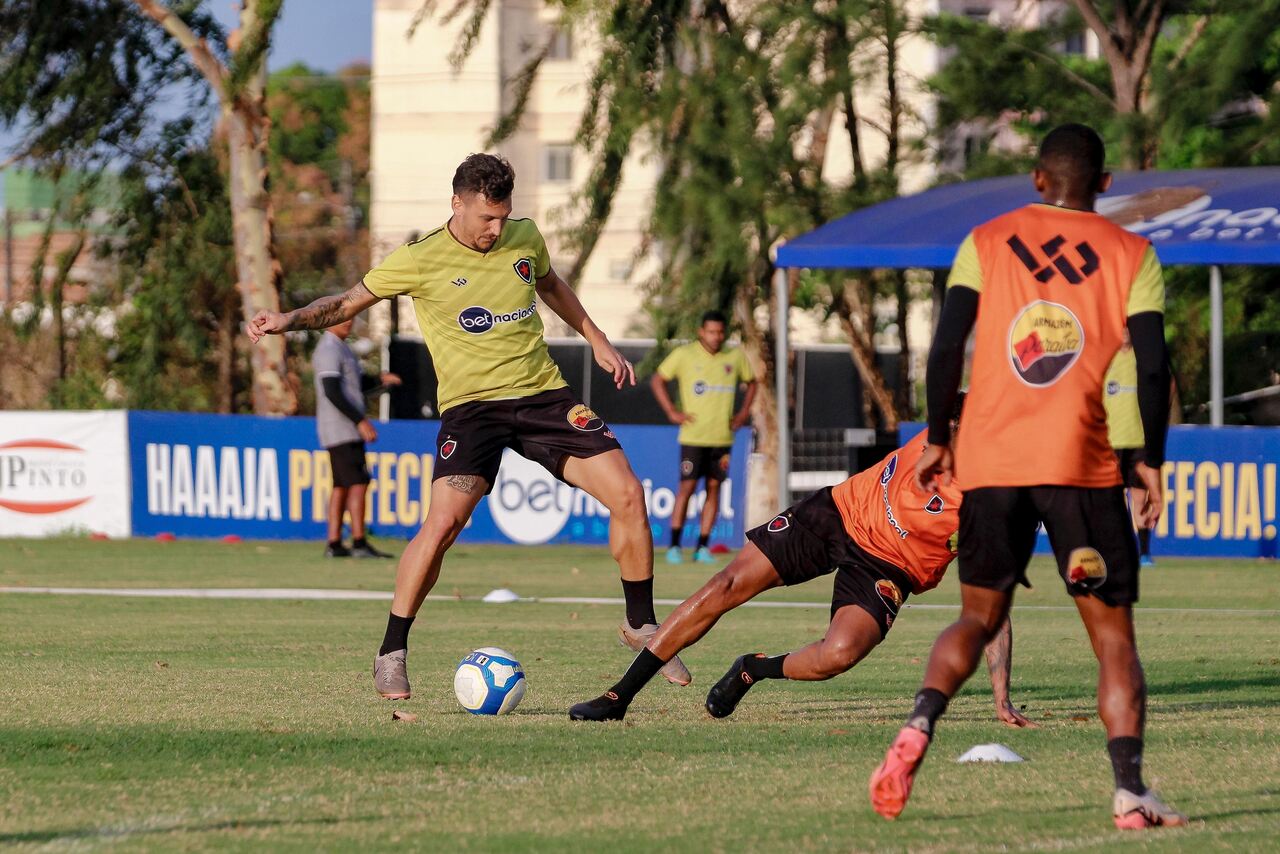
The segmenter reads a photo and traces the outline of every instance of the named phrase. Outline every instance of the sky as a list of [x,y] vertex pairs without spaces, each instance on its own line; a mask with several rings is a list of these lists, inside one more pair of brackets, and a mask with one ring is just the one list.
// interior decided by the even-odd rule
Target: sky
[[[268,60],[269,70],[275,70],[300,61],[321,71],[333,72],[356,61],[370,62],[371,58],[372,38],[372,0],[285,0],[281,16],[274,29],[272,46]],[[224,26],[229,29],[238,25],[238,0],[207,0],[207,6]],[[0,163],[5,160],[17,140],[16,135],[0,130]],[[3,189],[0,181],[0,205],[3,205]]]
[[[285,0],[280,20],[276,24],[267,66],[273,70],[301,61],[315,68],[331,72],[358,60],[368,62],[371,58],[372,0]],[[208,0],[208,7],[227,29],[237,26],[239,3],[235,0]]]

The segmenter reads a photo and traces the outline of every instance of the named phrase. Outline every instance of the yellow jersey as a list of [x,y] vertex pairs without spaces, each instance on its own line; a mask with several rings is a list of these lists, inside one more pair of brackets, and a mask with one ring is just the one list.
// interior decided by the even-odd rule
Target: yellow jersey
[[693,420],[680,425],[679,444],[697,447],[726,447],[732,445],[733,438],[730,426],[734,413],[735,396],[739,383],[754,381],[754,375],[742,349],[725,347],[715,354],[708,352],[698,340],[675,348],[659,366],[656,373],[665,380],[677,380],[679,389],[679,406],[684,413],[693,416]]
[[412,298],[418,324],[434,363],[438,379],[438,405],[441,413],[462,403],[480,400],[521,398],[568,385],[549,354],[536,304],[535,281],[550,272],[550,260],[544,239],[531,219],[508,219],[498,240],[487,253],[462,245],[444,225],[415,241],[401,246],[364,277],[364,284],[374,295],[383,298],[405,295]]
[[1132,347],[1126,347],[1118,351],[1104,378],[1104,400],[1109,442],[1116,450],[1144,447],[1145,439],[1137,397],[1137,361]]

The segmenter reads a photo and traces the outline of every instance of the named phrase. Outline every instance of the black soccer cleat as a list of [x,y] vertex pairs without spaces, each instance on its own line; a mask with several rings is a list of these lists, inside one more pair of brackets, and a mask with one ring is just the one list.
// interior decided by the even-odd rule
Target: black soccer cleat
[[386,559],[394,556],[379,550],[367,542],[354,543],[350,550],[350,555],[355,558],[368,559]]
[[573,705],[569,711],[570,719],[576,721],[622,721],[627,710],[627,704],[622,702],[614,692],[610,691],[600,697]]
[[745,669],[745,661],[754,654],[749,654],[738,657],[724,676],[712,686],[708,693],[705,705],[708,712],[715,718],[725,718],[732,714],[742,699],[755,681]]

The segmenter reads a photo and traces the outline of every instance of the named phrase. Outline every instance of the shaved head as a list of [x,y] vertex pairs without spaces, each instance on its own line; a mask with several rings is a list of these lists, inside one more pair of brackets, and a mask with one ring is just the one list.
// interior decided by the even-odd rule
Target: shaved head
[[1040,145],[1038,167],[1066,192],[1083,193],[1089,192],[1099,184],[1105,171],[1105,146],[1099,135],[1090,127],[1080,124],[1064,124],[1050,131]]

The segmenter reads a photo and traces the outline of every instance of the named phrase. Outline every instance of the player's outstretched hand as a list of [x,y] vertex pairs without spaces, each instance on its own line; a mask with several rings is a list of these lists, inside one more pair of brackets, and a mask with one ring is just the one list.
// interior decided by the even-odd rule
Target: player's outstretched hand
[[390,387],[398,386],[402,385],[402,379],[397,374],[389,372],[384,372],[380,374],[380,382],[384,385]]
[[915,485],[923,492],[935,492],[939,482],[944,486],[950,485],[954,462],[952,452],[949,447],[938,445],[928,445],[915,467]]
[[613,375],[613,379],[617,388],[620,389],[625,385],[635,386],[635,374],[633,365],[607,340],[603,340],[593,346],[593,354],[598,365],[603,369]]
[[253,343],[257,343],[262,337],[268,334],[281,334],[288,331],[288,324],[286,315],[282,313],[263,310],[257,313],[246,325],[245,329],[248,336]]
[[1033,722],[1024,715],[1011,703],[1006,703],[997,707],[997,718],[1006,725],[1017,728],[1038,728],[1038,725]]
[[1134,465],[1134,470],[1146,487],[1145,500],[1142,507],[1138,508],[1137,519],[1139,526],[1154,529],[1159,519],[1164,506],[1163,493],[1163,484],[1160,470],[1154,468],[1143,462],[1139,462]]

